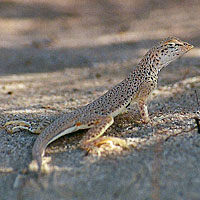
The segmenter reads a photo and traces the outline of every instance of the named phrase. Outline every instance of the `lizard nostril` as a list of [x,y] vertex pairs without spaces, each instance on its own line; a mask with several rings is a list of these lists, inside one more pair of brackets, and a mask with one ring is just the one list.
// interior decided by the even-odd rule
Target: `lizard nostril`
[[185,42],[183,43],[186,48],[188,49],[192,49],[193,47],[194,46],[188,43]]

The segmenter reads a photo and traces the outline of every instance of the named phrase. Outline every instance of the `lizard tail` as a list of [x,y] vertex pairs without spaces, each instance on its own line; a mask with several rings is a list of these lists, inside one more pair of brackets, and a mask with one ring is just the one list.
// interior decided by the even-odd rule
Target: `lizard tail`
[[[45,154],[45,150],[50,143],[59,138],[67,134],[69,134],[80,129],[75,125],[73,120],[69,120],[65,119],[62,117],[63,118],[59,118],[52,123],[46,128],[44,130],[37,138],[33,146],[32,152],[32,156],[33,160],[36,160],[38,167],[38,171],[41,172],[42,160],[43,155]],[[68,123],[65,122],[68,121]]]

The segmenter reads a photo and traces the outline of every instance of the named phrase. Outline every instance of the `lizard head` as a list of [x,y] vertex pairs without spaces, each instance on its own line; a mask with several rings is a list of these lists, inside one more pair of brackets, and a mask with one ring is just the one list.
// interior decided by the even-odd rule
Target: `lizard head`
[[158,70],[166,66],[173,61],[187,52],[193,48],[194,47],[190,44],[180,40],[180,39],[174,37],[171,37],[167,38],[158,43],[153,49],[154,57],[155,58],[154,61],[157,62]]

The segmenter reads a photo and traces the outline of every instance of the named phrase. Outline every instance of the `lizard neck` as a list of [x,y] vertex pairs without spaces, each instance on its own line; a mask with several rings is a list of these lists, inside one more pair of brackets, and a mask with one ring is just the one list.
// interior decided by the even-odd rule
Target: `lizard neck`
[[159,71],[166,66],[171,62],[174,60],[169,60],[169,62],[164,62],[163,64],[162,59],[163,55],[162,54],[156,47],[151,48],[148,52],[147,52],[139,63],[139,65],[138,63],[139,68],[145,68],[147,67],[151,69],[151,71],[157,74],[158,74]]
[[140,63],[137,65],[136,71],[138,71],[143,74],[144,74],[145,78],[147,76],[158,76],[158,74],[160,70],[159,66],[155,66],[155,64],[151,63],[146,64]]
[[153,59],[151,57],[145,56],[139,63],[137,67],[140,70],[145,71],[143,72],[150,71],[152,73],[157,75],[161,69],[163,67],[159,64],[159,60]]

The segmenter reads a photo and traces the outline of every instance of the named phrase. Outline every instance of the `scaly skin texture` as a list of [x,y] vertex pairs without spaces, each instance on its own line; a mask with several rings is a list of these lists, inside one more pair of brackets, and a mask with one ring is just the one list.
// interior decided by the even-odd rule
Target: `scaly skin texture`
[[[170,37],[163,40],[149,50],[133,71],[129,73],[125,79],[94,101],[72,112],[63,115],[57,119],[41,132],[34,144],[32,151],[33,159],[36,160],[40,171],[42,163],[42,157],[48,144],[62,136],[76,131],[82,129],[89,129],[85,136],[84,136],[80,142],[80,147],[88,150],[95,146],[111,141],[116,142],[120,145],[124,146],[124,140],[117,139],[113,137],[105,138],[107,137],[100,137],[114,121],[114,117],[125,111],[128,106],[133,103],[137,103],[143,123],[147,123],[150,121],[147,108],[147,100],[151,93],[157,86],[158,74],[161,69],[173,61],[193,48],[193,46],[174,37]],[[39,132],[40,129],[34,132]],[[26,129],[31,130],[26,127]]]

